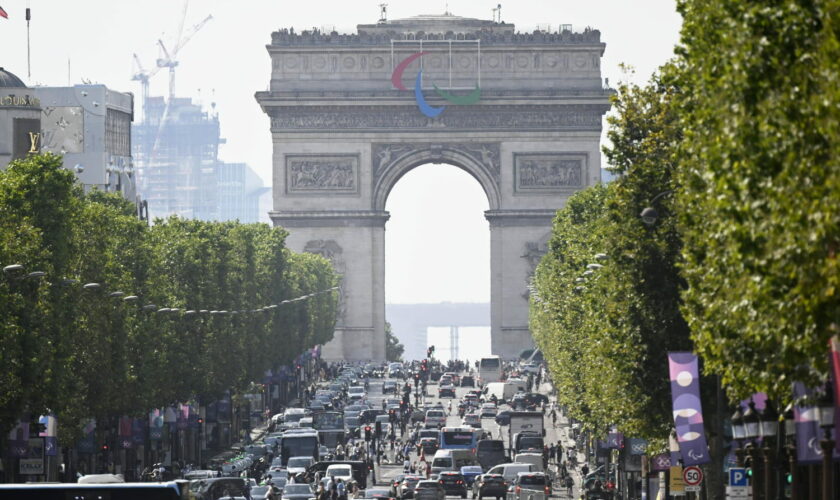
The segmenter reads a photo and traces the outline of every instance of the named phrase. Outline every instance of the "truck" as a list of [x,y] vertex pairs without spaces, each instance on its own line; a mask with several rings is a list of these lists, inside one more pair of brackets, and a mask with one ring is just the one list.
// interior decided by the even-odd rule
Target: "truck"
[[[526,411],[515,411],[510,413],[509,436],[508,445],[513,452],[514,436],[518,434],[531,432],[541,437],[545,437],[544,418],[542,412]],[[512,451],[511,456],[515,455]]]

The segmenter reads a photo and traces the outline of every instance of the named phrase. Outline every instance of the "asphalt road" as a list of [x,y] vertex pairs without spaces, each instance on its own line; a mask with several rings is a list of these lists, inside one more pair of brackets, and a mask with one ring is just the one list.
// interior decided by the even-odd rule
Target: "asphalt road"
[[[456,388],[456,398],[437,399],[438,388],[437,384],[429,384],[426,391],[430,396],[426,397],[425,402],[435,403],[441,401],[446,410],[450,400],[452,404],[452,412],[447,418],[446,425],[452,427],[461,426],[461,419],[457,413],[458,402],[471,388]],[[561,417],[557,420],[558,428],[552,427],[550,419],[546,418],[546,436],[545,440],[547,444],[559,441],[566,447],[569,442],[567,421]],[[376,470],[377,486],[385,486],[398,475],[403,473],[403,464],[387,464],[383,462]],[[501,432],[506,446],[508,447],[507,427],[498,426],[493,418],[483,418],[481,427],[497,439]],[[370,381],[367,401],[376,408],[384,397],[381,391],[383,381]],[[581,482],[579,474],[574,474],[575,485],[572,497],[567,496],[565,488],[556,487],[552,496],[558,498],[578,498],[579,492],[578,486]],[[541,388],[543,393],[547,393],[550,388],[546,383]],[[412,452],[411,459],[412,463],[419,458]],[[501,409],[509,408],[504,404]],[[450,495],[448,498],[459,498]],[[401,384],[402,380],[397,381]]]

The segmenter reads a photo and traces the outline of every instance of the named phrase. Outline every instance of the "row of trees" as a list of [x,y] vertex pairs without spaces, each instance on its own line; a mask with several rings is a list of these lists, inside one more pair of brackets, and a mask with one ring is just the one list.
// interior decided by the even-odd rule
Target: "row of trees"
[[67,442],[76,438],[83,417],[102,419],[122,415],[143,415],[151,408],[195,398],[207,402],[217,399],[227,390],[242,390],[268,370],[290,362],[304,350],[332,339],[337,303],[337,278],[329,262],[318,255],[291,253],[285,246],[286,231],[261,224],[215,223],[173,217],[150,226],[136,217],[134,206],[118,196],[94,191],[85,195],[58,156],[46,154],[11,163],[0,175],[0,265],[22,264],[24,269],[7,269],[0,278],[0,357],[5,363],[0,375],[0,430],[8,431],[22,414],[54,413],[59,417],[60,437]]
[[[664,443],[672,423],[666,351],[693,350],[700,355],[704,375],[715,375],[733,402],[762,391],[783,407],[792,400],[791,384],[798,380],[814,388],[828,379],[827,340],[840,329],[840,276],[837,257],[840,237],[840,114],[838,80],[840,45],[834,24],[840,1],[799,1],[683,0],[678,3],[685,22],[675,57],[644,86],[622,84],[615,95],[606,158],[618,179],[606,186],[595,186],[572,197],[556,217],[549,250],[535,272],[531,311],[532,332],[547,358],[558,387],[560,401],[592,429],[616,425],[626,433]],[[649,225],[639,215],[648,206],[659,216]]]

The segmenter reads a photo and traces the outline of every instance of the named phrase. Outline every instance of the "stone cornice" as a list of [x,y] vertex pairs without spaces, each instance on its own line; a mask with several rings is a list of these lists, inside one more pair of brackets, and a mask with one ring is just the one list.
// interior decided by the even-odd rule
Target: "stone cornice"
[[395,106],[391,105],[373,106],[309,106],[269,108],[272,132],[293,131],[315,131],[354,132],[369,130],[433,131],[450,129],[461,132],[472,130],[507,130],[512,131],[535,130],[567,130],[600,131],[602,116],[610,107],[606,103],[601,105],[552,105],[548,104],[520,105],[485,105],[453,107],[436,118],[425,117],[413,106]]
[[550,227],[557,210],[547,209],[504,209],[502,210],[491,210],[485,211],[485,217],[492,227],[529,226],[546,226]]
[[383,227],[390,217],[390,213],[383,211],[348,211],[270,211],[269,215],[275,225],[288,228],[303,227]]
[[[295,105],[300,105],[302,101],[311,100],[315,102],[334,101],[343,101],[350,105],[353,101],[366,100],[376,100],[406,102],[406,96],[404,92],[388,89],[390,90],[361,90],[357,91],[335,90],[300,91],[262,91],[254,93],[256,100],[264,107]],[[495,100],[509,100],[513,101],[522,100],[568,99],[572,101],[578,101],[582,100],[600,102],[608,107],[610,97],[616,94],[614,89],[593,88],[595,89],[545,89],[523,90],[504,90],[482,89],[482,104]]]
[[[588,30],[581,33],[575,33],[567,31],[560,33],[546,33],[542,32],[526,33],[496,33],[488,32],[470,33],[457,35],[453,33],[441,34],[419,34],[422,41],[437,42],[452,40],[480,40],[482,46],[549,45],[555,46],[570,45],[587,45],[600,46],[604,45],[600,40],[600,30]],[[272,32],[270,48],[277,46],[332,46],[336,47],[390,45],[392,39],[401,40],[417,40],[398,33],[380,34],[339,34],[335,32],[328,33],[305,31],[299,34],[285,30]]]

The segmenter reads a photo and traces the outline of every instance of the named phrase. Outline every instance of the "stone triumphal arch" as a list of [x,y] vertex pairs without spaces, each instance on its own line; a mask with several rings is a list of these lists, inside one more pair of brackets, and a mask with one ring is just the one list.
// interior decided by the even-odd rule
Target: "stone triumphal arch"
[[288,244],[293,250],[319,253],[330,259],[343,277],[336,337],[322,352],[326,358],[355,360],[384,359],[384,251],[387,195],[401,176],[416,166],[428,163],[447,163],[466,170],[481,184],[491,208],[485,213],[491,229],[491,331],[493,352],[510,358],[533,343],[528,328],[527,281],[545,248],[553,215],[573,192],[600,181],[600,140],[602,116],[608,109],[610,92],[602,83],[599,64],[605,47],[598,31],[572,32],[567,26],[558,32],[517,33],[511,24],[463,18],[445,14],[359,25],[355,34],[284,30],[273,33],[268,49],[272,69],[269,90],[255,95],[270,120],[273,143],[273,210],[270,214],[274,223],[290,229]]

